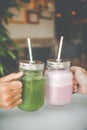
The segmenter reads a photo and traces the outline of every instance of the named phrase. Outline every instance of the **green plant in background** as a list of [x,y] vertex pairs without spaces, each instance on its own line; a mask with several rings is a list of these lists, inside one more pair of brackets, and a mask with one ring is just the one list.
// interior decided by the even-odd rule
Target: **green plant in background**
[[[9,33],[5,26],[6,25],[8,24],[8,18],[12,18],[14,14],[10,12],[9,11],[9,7],[17,7],[15,8],[20,9],[20,6],[17,2],[17,0],[4,0],[0,1],[0,76],[11,73],[11,72],[15,71],[16,67],[16,64],[17,58],[15,54],[10,48],[10,46],[14,46],[17,54],[18,49],[16,48],[18,48],[10,37]],[[22,2],[29,2],[29,0],[25,1],[27,0],[22,0]]]

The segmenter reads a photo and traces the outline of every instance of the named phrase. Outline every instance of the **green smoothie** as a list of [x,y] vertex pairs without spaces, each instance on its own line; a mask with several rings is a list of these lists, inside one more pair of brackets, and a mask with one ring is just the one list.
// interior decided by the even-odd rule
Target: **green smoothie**
[[23,72],[24,70],[24,75],[21,79],[21,80],[23,84],[22,98],[23,100],[22,104],[21,104],[17,107],[25,111],[33,111],[37,110],[44,104],[45,92],[45,80],[42,70],[32,70],[34,71],[30,70],[25,70],[21,69]]

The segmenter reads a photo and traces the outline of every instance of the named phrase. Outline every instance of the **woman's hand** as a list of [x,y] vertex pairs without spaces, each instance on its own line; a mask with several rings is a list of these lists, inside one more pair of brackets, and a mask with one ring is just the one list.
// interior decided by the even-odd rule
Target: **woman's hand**
[[74,79],[73,78],[74,85],[73,92],[76,92],[82,94],[87,94],[87,71],[84,69],[80,67],[72,66],[71,69],[72,73],[73,71]]
[[9,109],[14,107],[20,104],[21,103],[22,103],[21,95],[22,89],[22,84],[19,80],[18,82],[18,79],[23,76],[23,72],[18,72],[20,73],[13,73],[8,75],[1,78],[0,79],[0,108],[9,108]]

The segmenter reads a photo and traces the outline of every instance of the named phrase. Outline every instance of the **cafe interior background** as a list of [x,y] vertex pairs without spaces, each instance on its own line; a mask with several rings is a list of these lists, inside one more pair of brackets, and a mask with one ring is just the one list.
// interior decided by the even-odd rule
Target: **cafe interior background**
[[57,58],[57,54],[59,45],[60,37],[64,36],[61,58],[69,58],[71,61],[71,65],[81,66],[82,67],[86,69],[87,69],[87,35],[86,37],[87,31],[87,0],[8,0],[4,0],[0,2],[0,76],[10,73],[14,71],[17,71],[19,61],[23,59],[29,59],[28,49],[27,42],[27,38],[31,38],[31,42],[33,57],[34,60],[40,60],[46,63],[47,59],[52,58]]

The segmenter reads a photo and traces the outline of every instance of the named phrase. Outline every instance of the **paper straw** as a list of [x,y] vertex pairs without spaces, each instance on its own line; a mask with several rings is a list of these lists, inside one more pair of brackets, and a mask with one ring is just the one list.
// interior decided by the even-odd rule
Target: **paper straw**
[[31,46],[30,38],[26,39],[28,40],[28,47],[30,60],[30,63],[33,63],[32,51]]
[[60,60],[62,47],[63,43],[63,38],[65,37],[61,36],[60,43],[59,42],[59,47],[58,56],[56,60],[59,62]]

